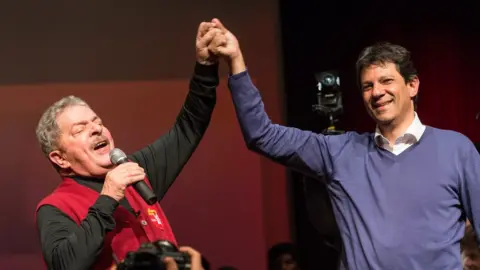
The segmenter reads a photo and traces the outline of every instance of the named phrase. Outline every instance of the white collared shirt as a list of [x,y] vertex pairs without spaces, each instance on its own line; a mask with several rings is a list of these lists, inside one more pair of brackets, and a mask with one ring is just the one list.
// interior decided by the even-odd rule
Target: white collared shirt
[[375,134],[375,141],[378,147],[381,147],[391,152],[396,155],[398,155],[404,151],[409,147],[419,141],[425,130],[426,126],[422,124],[415,111],[415,116],[413,121],[411,125],[407,129],[405,133],[396,139],[394,145],[390,146],[388,139],[382,135],[378,127],[378,125],[376,129]]

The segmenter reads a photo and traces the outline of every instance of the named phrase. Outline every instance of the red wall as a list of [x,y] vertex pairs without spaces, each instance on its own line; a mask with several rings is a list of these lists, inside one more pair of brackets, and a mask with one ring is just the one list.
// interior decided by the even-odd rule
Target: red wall
[[[63,96],[73,94],[84,98],[104,120],[114,135],[117,146],[129,152],[139,149],[169,129],[173,123],[188,90],[188,81],[193,70],[195,33],[200,21],[217,16],[239,37],[252,74],[263,94],[268,112],[274,121],[282,123],[282,100],[279,78],[279,55],[276,2],[270,0],[260,1],[248,0],[236,5],[217,0],[206,6],[199,2],[177,1],[173,4],[120,2],[115,7],[89,4],[38,5],[33,2],[29,5],[11,4],[8,8],[11,16],[2,18],[8,30],[0,49],[0,57],[3,63],[0,69],[0,123],[3,128],[0,137],[3,153],[1,158],[2,170],[1,193],[3,220],[0,226],[0,265],[9,265],[9,269],[34,269],[41,259],[33,215],[36,203],[59,183],[59,178],[41,153],[36,141],[34,131],[42,110]],[[211,124],[201,144],[170,191],[161,203],[181,244],[190,245],[201,251],[215,267],[227,264],[250,270],[265,269],[267,248],[276,242],[290,240],[285,170],[258,155],[249,152],[244,145],[226,84],[226,69],[222,66],[223,79],[218,90],[218,101]],[[118,114],[119,108],[130,113]],[[11,208],[13,201],[19,202]]]

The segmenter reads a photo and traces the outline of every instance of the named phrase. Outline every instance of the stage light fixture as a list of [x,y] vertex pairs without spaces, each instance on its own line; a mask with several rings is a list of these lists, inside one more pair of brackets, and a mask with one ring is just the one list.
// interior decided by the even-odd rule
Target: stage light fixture
[[338,116],[343,113],[342,93],[340,86],[340,78],[338,70],[327,70],[329,71],[319,72],[314,75],[317,82],[317,90],[316,95],[317,99],[317,103],[313,105],[313,110],[318,113],[325,115],[329,118],[330,125],[325,132],[331,134],[338,134],[340,131],[335,130],[334,124],[338,121]]

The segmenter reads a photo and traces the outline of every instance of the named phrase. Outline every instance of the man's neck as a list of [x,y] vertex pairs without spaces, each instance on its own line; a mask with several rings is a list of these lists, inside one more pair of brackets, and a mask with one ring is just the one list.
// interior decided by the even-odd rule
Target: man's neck
[[77,174],[72,171],[67,171],[69,172],[64,171],[60,171],[59,173],[62,178],[66,178],[81,179],[85,180],[99,182],[97,181],[103,182],[105,177],[106,176],[93,176],[87,175],[89,176],[81,175]]
[[79,180],[94,182],[104,182],[104,177],[100,177],[86,176],[75,175],[68,177],[71,178]]
[[384,137],[387,138],[390,143],[390,144],[394,144],[397,138],[398,138],[406,132],[408,128],[413,122],[415,118],[415,113],[413,110],[412,112],[407,114],[403,119],[397,119],[387,124],[383,125],[379,124],[378,127]]

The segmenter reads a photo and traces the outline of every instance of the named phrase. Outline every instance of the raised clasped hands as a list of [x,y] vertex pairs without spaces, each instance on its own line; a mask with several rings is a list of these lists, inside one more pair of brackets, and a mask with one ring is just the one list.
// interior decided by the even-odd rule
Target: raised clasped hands
[[217,19],[214,19],[210,22],[202,22],[199,27],[196,40],[197,61],[202,64],[210,65],[216,63],[219,58],[224,58],[231,67],[233,62],[239,60],[243,63],[242,55],[237,38]]

